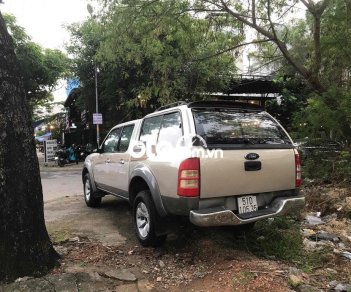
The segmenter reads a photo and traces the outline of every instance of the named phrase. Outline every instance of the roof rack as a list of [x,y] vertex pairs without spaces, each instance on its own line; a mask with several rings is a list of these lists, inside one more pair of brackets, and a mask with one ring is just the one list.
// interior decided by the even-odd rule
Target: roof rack
[[184,101],[176,101],[178,102],[171,103],[160,107],[155,110],[155,112],[170,108],[182,105],[187,105],[188,103]]
[[262,109],[262,107],[258,105],[254,104],[238,102],[234,101],[220,100],[209,100],[205,101],[196,101],[188,103],[188,107],[191,108],[195,108],[214,107],[226,107],[230,108],[231,107],[233,108]]

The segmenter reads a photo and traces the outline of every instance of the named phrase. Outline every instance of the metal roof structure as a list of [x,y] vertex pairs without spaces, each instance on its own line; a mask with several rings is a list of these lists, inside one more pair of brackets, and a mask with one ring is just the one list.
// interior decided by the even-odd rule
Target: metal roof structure
[[238,77],[233,79],[230,84],[228,90],[224,94],[278,94],[281,92],[281,88],[278,84],[274,82],[272,76],[254,75],[239,75]]

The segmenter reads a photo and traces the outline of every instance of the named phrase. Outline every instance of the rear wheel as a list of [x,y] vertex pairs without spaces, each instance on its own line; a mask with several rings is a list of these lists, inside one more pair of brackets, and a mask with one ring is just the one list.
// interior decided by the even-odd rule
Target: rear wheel
[[167,235],[157,236],[155,231],[155,227],[159,218],[157,213],[149,191],[145,190],[138,193],[134,201],[133,208],[133,217],[135,232],[138,239],[140,243],[144,246],[157,246],[163,243],[166,239]]
[[91,181],[89,174],[86,174],[84,177],[84,186],[83,184],[84,190],[84,198],[87,206],[92,207],[99,207],[101,203],[101,197],[97,197],[97,196],[96,192],[93,191]]

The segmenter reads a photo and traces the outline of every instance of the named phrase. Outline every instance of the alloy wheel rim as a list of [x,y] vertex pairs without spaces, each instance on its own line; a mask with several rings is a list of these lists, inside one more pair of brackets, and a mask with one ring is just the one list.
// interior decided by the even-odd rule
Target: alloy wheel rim
[[136,209],[136,219],[137,229],[139,234],[142,238],[146,238],[148,236],[150,228],[150,217],[149,212],[144,202],[139,202]]
[[90,199],[91,193],[90,189],[90,185],[89,180],[86,180],[85,185],[85,196],[87,201],[91,200]]

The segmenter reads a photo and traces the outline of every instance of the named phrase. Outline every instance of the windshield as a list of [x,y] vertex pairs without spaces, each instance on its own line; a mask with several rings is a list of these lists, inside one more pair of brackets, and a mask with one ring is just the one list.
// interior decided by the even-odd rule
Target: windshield
[[241,110],[229,109],[217,109],[194,109],[192,110],[195,121],[196,130],[197,134],[201,136],[206,141],[207,145],[221,145],[244,144],[287,144],[291,145],[291,141],[280,126],[265,112],[249,112]]

